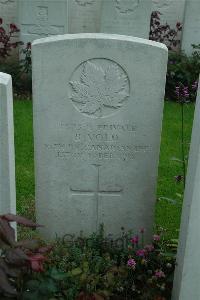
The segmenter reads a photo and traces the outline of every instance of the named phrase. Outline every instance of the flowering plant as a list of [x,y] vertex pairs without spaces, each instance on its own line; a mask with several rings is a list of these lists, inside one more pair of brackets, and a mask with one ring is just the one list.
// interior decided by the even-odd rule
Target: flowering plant
[[87,238],[82,237],[76,238],[73,236],[67,235],[61,239],[56,240],[48,257],[47,267],[48,271],[33,275],[29,281],[25,280],[25,291],[26,299],[34,299],[30,296],[40,299],[43,292],[50,298],[56,297],[59,299],[82,300],[104,300],[108,299],[113,300],[133,299],[140,300],[144,299],[161,300],[166,300],[170,299],[175,261],[174,252],[174,244],[165,241],[162,234],[157,234],[153,235],[151,243],[145,244],[145,230],[141,229],[140,233],[136,235],[122,231],[121,238],[114,240],[111,235],[105,237],[102,227],[99,232]]
[[3,25],[3,20],[4,19],[0,18],[0,58],[6,59],[9,55],[10,56],[12,49],[14,49],[18,47],[23,42],[13,41],[14,36],[19,32],[19,31],[18,27],[14,24],[12,22],[9,26],[9,28],[8,33],[5,29]]
[[170,52],[169,55],[167,74],[166,89],[166,96],[169,100],[173,100],[177,101],[177,95],[180,102],[180,96],[175,91],[177,86],[181,85],[185,87],[185,92],[187,89],[188,95],[185,93],[181,95],[181,99],[185,99],[184,101],[188,101],[192,102],[196,100],[197,82],[199,77],[200,69],[200,45],[193,45],[193,51],[192,55],[188,56],[184,52],[178,53],[174,53]]
[[167,23],[165,24],[161,24],[161,18],[160,20],[161,13],[158,11],[153,11],[151,17],[150,30],[149,39],[158,42],[165,43],[169,50],[176,50],[177,48],[180,44],[180,33],[182,29],[182,24],[179,22],[176,23],[176,27],[177,28],[173,29]]

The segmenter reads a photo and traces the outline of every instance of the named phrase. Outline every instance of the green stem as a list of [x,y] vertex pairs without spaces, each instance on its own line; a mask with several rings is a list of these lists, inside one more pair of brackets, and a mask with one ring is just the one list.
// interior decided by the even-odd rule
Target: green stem
[[183,183],[185,189],[186,170],[185,159],[184,139],[184,102],[181,102],[181,146],[182,156],[182,160],[183,176]]

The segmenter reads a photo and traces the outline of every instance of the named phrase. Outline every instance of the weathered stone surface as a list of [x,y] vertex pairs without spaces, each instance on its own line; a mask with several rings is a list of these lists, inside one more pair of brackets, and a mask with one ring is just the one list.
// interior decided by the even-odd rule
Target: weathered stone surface
[[190,151],[185,192],[182,212],[181,225],[177,258],[177,265],[175,273],[173,296],[174,300],[200,299],[200,264],[199,260],[200,246],[200,174],[200,123],[199,119],[200,115],[200,87],[199,85],[193,128]]
[[12,83],[11,76],[7,74],[0,72],[0,214],[9,213],[16,213],[16,203],[15,180],[15,171],[14,148],[14,139],[13,116],[13,110],[12,87]]
[[78,233],[82,230],[86,235],[96,230],[100,224],[104,223],[106,232],[119,233],[122,226],[137,231],[142,227],[147,228],[147,238],[152,234],[153,215],[155,200],[155,190],[159,152],[160,139],[167,56],[167,49],[164,45],[146,40],[124,36],[104,34],[79,34],[54,37],[38,40],[33,43],[33,79],[35,154],[36,188],[36,207],[37,221],[45,225],[42,231],[45,237],[52,238],[55,234]]
[[102,9],[101,28],[101,32],[108,33],[112,33],[128,35],[144,38],[149,38],[150,24],[150,20],[152,9],[152,0],[103,0]]
[[160,16],[161,18],[162,23],[164,24],[167,22],[170,26],[172,28],[176,28],[176,23],[179,22],[183,23],[184,11],[185,4],[185,0],[152,0],[153,2],[153,8],[152,6],[153,11],[159,11],[162,15]]
[[67,14],[68,9],[67,0],[50,0],[52,1],[44,0],[19,0],[19,18],[20,34],[20,38],[23,42],[27,43],[28,42],[32,42],[33,40],[47,36],[57,35],[61,34],[68,33],[68,12]]
[[17,0],[0,0],[0,18],[2,18],[4,24],[9,25],[11,23],[17,23]]
[[191,54],[193,49],[192,48],[191,44],[200,44],[200,1],[198,0],[186,0],[185,13],[183,30],[182,39],[182,43],[181,47],[187,54]]
[[95,32],[99,32],[100,30],[101,8],[102,4],[102,0],[71,0],[68,2],[69,8],[69,33],[82,33]]

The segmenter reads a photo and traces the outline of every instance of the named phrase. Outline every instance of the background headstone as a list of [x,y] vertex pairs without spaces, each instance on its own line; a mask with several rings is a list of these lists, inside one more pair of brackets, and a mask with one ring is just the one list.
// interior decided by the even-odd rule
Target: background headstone
[[7,26],[12,23],[16,24],[17,22],[17,0],[0,0],[0,18],[4,19],[3,20],[3,23],[7,25]]
[[69,9],[69,33],[84,33],[99,32],[100,30],[101,8],[102,10],[102,0],[70,0],[68,5]]
[[148,239],[152,233],[155,198],[155,189],[157,174],[165,81],[167,58],[167,49],[165,45],[132,37],[104,34],[78,34],[47,38],[33,42],[33,86],[36,192],[36,211],[37,221],[45,225],[42,231],[45,237],[52,238],[57,234],[75,233],[79,234],[82,229],[85,234],[93,232],[104,222],[106,233],[120,234],[122,225],[128,230],[132,229],[137,232],[141,227],[146,227]]
[[188,167],[186,185],[182,212],[181,225],[177,258],[177,265],[175,273],[173,295],[173,299],[177,300],[200,299],[200,263],[199,259],[200,247],[200,179],[200,105],[200,86],[199,86],[196,106],[194,120]]
[[11,76],[7,74],[0,72],[0,214],[9,213],[16,213],[16,203],[15,180],[15,170],[14,147],[14,139],[13,116],[13,108],[12,87],[12,83]]
[[20,40],[24,42],[24,43],[31,42],[36,39],[48,36],[63,34],[68,32],[68,7],[67,0],[19,0],[19,16],[20,36]]
[[200,44],[200,1],[198,0],[186,0],[185,13],[183,29],[182,38],[182,42],[181,47],[186,53],[187,54],[191,54],[193,50],[191,44]]
[[103,0],[102,10],[101,27],[101,32],[106,33],[113,33],[127,35],[144,38],[149,38],[150,25],[150,21],[152,9],[152,0]]
[[164,24],[167,22],[170,26],[172,28],[176,28],[176,23],[179,22],[183,23],[184,13],[185,4],[185,0],[152,0],[153,4],[152,11],[158,11],[162,14],[160,17],[163,25]]

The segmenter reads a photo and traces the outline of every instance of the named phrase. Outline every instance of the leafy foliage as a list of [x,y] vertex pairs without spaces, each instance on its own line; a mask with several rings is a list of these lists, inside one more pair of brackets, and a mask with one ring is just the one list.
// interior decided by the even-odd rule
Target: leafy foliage
[[199,81],[198,80],[200,72],[200,45],[192,45],[194,50],[191,56],[187,56],[186,54],[182,52],[180,53],[170,52],[169,55],[167,75],[166,90],[166,97],[170,100],[176,100],[177,98],[176,91],[176,87],[181,85],[187,87],[188,87],[189,97],[189,101],[195,101],[196,95],[197,85],[195,90],[194,87],[195,83]]
[[3,20],[4,19],[0,18],[0,59],[4,59],[10,56],[12,49],[14,49],[18,47],[23,42],[13,41],[15,34],[19,32],[19,30],[15,24],[11,23],[9,26],[9,31],[7,32],[3,26]]
[[14,41],[15,36],[19,31],[18,27],[14,24],[9,24],[9,30],[6,30],[5,25],[2,18],[0,18],[0,71],[3,72],[8,73],[12,76],[12,80],[15,93],[22,95],[23,94],[29,95],[32,91],[31,56],[31,44],[29,43],[22,48],[21,51],[23,54],[23,58],[19,62],[14,59],[10,60],[8,58],[12,55],[12,50],[17,48],[24,43],[20,41]]
[[25,280],[25,291],[22,299],[30,300],[35,299],[58,299],[81,300],[130,299],[134,299],[138,300],[143,299],[170,299],[170,294],[172,286],[174,263],[174,255],[177,245],[176,241],[167,242],[158,235],[154,235],[152,244],[148,245],[144,245],[144,229],[141,230],[140,236],[134,236],[130,233],[126,233],[122,231],[121,239],[115,240],[110,236],[104,237],[103,227],[101,227],[98,233],[92,235],[88,238],[82,237],[76,238],[73,236],[67,235],[61,239],[56,240],[48,257],[47,272],[36,274]]
[[[25,226],[31,228],[36,228],[40,226],[25,218],[11,214],[0,215],[0,272],[0,293],[1,297],[5,296],[12,297],[17,297],[20,289],[19,285],[24,275],[30,272],[31,268],[33,269],[32,265],[32,261],[40,254],[44,261],[44,257],[40,253],[39,242],[35,240],[16,241],[15,232],[10,222],[16,222],[17,224]],[[39,269],[36,269],[36,264],[34,271],[39,271]]]

